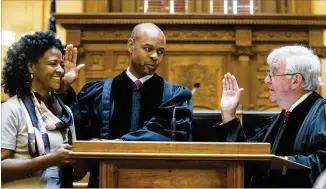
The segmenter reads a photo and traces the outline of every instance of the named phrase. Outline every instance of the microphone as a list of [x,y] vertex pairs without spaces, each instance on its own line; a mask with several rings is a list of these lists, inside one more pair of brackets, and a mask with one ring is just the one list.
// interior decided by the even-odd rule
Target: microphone
[[194,83],[194,87],[191,92],[192,94],[192,96],[199,87],[200,87],[200,83],[199,82],[195,82],[197,83]]
[[177,108],[178,109],[185,109],[188,107],[182,106],[175,106],[173,110],[173,114],[170,125],[171,125],[171,129],[170,134],[171,141],[175,141],[176,139],[176,120],[175,116]]

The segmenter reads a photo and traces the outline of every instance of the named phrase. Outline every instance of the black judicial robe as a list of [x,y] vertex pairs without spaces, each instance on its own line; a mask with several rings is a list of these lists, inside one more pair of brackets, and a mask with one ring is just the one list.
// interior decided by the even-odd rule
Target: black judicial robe
[[[288,170],[286,175],[282,175],[281,172],[273,171],[269,171],[266,173],[258,173],[252,167],[248,167],[248,171],[246,171],[247,183],[249,187],[290,187],[294,188],[305,187],[312,187],[319,174],[325,169],[326,157],[326,101],[318,94],[314,92],[310,95],[293,110],[288,120],[288,122],[276,148],[275,155],[283,156],[287,156],[290,161],[296,162],[304,165],[310,167],[310,171],[292,171]],[[216,124],[214,126],[221,141],[232,142],[236,141],[241,142],[247,141],[250,142],[269,142],[273,146],[279,128],[283,119],[284,110],[278,115],[274,116],[265,121],[256,134],[256,135],[251,138],[247,138],[241,125],[239,119],[235,119],[225,124]]]
[[[71,109],[73,113],[76,127],[77,140],[85,140],[93,138],[110,139],[119,139],[130,141],[169,141],[171,132],[171,120],[174,108],[177,107],[175,112],[176,124],[176,141],[192,141],[192,135],[191,125],[193,108],[191,101],[192,94],[187,88],[164,81],[163,78],[156,74],[137,89],[135,85],[124,70],[124,72],[112,79],[101,80],[88,83],[83,87],[77,96],[71,87],[66,94],[60,96],[63,100]],[[88,187],[99,187],[99,166],[97,161],[92,161],[90,165],[90,179]]]
[[138,91],[135,85],[124,70],[124,72],[112,79],[100,80],[87,83],[81,90],[77,97],[71,87],[67,94],[61,96],[62,100],[73,110],[77,135],[77,139],[88,139],[92,138],[113,139],[119,138],[130,141],[169,141],[171,129],[170,124],[174,108],[179,107],[176,111],[176,140],[181,141],[190,141],[192,137],[191,132],[192,110],[191,93],[187,88],[164,81],[163,78],[156,74],[151,78],[141,85]]

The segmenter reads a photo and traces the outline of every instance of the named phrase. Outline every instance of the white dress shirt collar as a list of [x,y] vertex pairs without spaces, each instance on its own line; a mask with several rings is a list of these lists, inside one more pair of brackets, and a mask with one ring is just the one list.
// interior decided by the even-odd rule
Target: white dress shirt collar
[[308,92],[300,98],[292,105],[288,111],[292,112],[295,107],[296,107],[302,102],[311,94],[312,94],[312,91],[310,91]]
[[[138,79],[130,72],[130,67],[128,67],[126,73],[129,78],[134,82]],[[154,76],[154,74],[150,74],[152,75],[147,75],[139,79],[143,85],[143,83],[144,83],[148,80]]]

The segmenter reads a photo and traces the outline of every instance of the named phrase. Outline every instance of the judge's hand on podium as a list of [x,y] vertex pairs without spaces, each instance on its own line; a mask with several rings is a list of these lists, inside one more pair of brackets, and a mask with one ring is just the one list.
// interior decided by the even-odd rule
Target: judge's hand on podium
[[241,92],[241,91],[245,90],[243,88],[239,88],[236,78],[228,72],[224,76],[223,80],[222,81],[222,96],[220,106],[221,106],[222,118],[223,123],[226,123],[230,121],[236,117],[236,109],[239,103],[240,96]]

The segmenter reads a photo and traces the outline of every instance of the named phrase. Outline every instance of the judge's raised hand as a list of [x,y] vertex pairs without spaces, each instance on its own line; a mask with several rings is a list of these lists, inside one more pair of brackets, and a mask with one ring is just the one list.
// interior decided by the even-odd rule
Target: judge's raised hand
[[77,49],[75,46],[74,48],[72,44],[70,44],[66,46],[65,50],[65,54],[63,57],[64,62],[64,66],[65,74],[62,80],[62,85],[60,89],[60,92],[65,92],[69,87],[78,77],[80,70],[86,65],[82,64],[81,64],[77,66]]
[[229,73],[228,73],[226,74],[225,74],[223,79],[222,82],[222,90],[223,88],[222,94],[221,103],[220,103],[222,115],[222,119],[223,123],[226,123],[230,121],[235,118],[236,110],[237,107],[239,103],[241,91],[245,90],[243,88],[239,88],[237,81],[235,77]]

